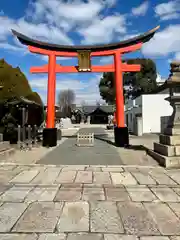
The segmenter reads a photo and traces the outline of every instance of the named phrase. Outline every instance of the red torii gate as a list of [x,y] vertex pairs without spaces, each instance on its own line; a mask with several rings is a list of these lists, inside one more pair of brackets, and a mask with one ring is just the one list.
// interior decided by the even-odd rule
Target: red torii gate
[[[117,146],[124,146],[129,144],[128,128],[125,127],[124,104],[123,89],[123,85],[122,72],[129,72],[140,71],[141,66],[136,64],[132,65],[129,65],[125,63],[122,63],[122,54],[127,53],[138,50],[142,47],[142,44],[148,41],[152,38],[159,27],[159,26],[144,34],[128,40],[113,44],[102,45],[86,46],[68,46],[52,44],[42,42],[34,40],[12,29],[13,34],[17,37],[22,44],[27,45],[30,52],[39,54],[48,55],[49,59],[48,64],[40,67],[32,67],[30,70],[31,73],[48,73],[48,83],[47,106],[47,114],[46,127],[43,133],[43,146],[55,146],[57,143],[57,130],[55,127],[55,103],[56,81],[56,73],[67,73],[90,72],[115,72],[116,100],[116,116],[117,126],[114,130],[115,136],[115,142]],[[110,65],[100,66],[91,66],[91,57],[104,56],[109,56],[114,55],[114,64]],[[78,57],[79,61],[79,66],[62,66],[56,63],[56,57]]]

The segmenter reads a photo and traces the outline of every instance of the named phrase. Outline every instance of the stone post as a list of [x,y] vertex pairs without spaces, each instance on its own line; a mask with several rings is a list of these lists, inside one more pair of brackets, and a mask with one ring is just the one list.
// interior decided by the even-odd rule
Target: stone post
[[169,101],[169,102],[173,109],[173,113],[172,114],[169,118],[167,128],[165,129],[165,133],[168,134],[172,135],[173,134],[177,134],[177,131],[180,130],[180,96],[171,96],[165,99],[165,100]]
[[154,149],[153,153],[155,158],[159,161],[160,164],[168,168],[179,168],[180,166],[180,62],[173,62],[170,64],[171,68],[170,72],[171,72],[167,81],[169,88],[170,96],[164,100],[170,101],[169,102],[173,109],[173,112],[169,119],[167,126],[167,128],[160,134],[158,144],[156,141],[154,144]]

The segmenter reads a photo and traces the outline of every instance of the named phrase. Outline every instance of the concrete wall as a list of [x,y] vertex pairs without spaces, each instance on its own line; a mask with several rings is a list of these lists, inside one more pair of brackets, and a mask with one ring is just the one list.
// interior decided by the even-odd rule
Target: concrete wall
[[[134,100],[129,100],[126,104],[126,108],[125,114],[127,120],[127,114],[128,116],[128,125],[129,131],[134,132],[135,132],[136,128],[134,122],[137,122],[136,117],[135,117],[137,113],[140,117],[142,113],[142,133],[157,133],[161,132],[161,118],[163,116],[170,116],[172,113],[172,108],[169,103],[165,100],[164,99],[170,95],[168,94],[150,94],[148,95],[144,95],[140,96]],[[166,125],[166,123],[162,123],[164,124],[162,127],[163,129]]]
[[169,116],[171,115],[173,110],[169,103],[165,100],[164,99],[170,95],[168,94],[155,94],[151,95],[142,95],[142,102],[143,102],[142,106],[142,110],[143,128],[143,133],[159,133],[161,130],[161,117],[164,116]]

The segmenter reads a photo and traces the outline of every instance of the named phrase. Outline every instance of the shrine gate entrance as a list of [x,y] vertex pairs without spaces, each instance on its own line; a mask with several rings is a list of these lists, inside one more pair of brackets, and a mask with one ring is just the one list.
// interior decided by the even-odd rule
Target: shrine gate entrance
[[[48,64],[40,67],[32,67],[30,70],[31,73],[48,73],[48,82],[47,105],[47,114],[46,127],[43,132],[43,146],[47,146],[51,147],[57,145],[57,130],[55,127],[55,103],[56,81],[56,73],[67,73],[90,72],[115,72],[116,102],[116,119],[117,125],[114,129],[115,142],[117,146],[122,147],[129,144],[129,138],[128,129],[125,125],[124,106],[123,87],[123,83],[122,72],[131,72],[140,71],[141,66],[135,64],[131,65],[126,63],[122,63],[122,55],[126,53],[132,52],[140,49],[144,43],[148,41],[152,38],[159,27],[159,26],[143,34],[128,40],[123,41],[118,43],[102,45],[84,46],[70,46],[51,44],[35,40],[28,37],[14,30],[12,30],[13,33],[18,39],[22,44],[27,45],[30,52],[40,54],[47,55],[49,59]],[[95,66],[91,65],[91,57],[110,56],[111,54],[114,58],[114,63],[111,65],[99,66]],[[56,63],[56,57],[78,57],[78,66],[62,66]]]

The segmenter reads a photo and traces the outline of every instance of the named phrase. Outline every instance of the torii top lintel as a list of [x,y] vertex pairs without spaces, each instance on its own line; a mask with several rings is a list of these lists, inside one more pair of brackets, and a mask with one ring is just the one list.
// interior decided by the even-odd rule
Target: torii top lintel
[[[126,40],[116,43],[97,45],[73,45],[71,46],[67,45],[63,45],[53,44],[36,40],[35,40],[24,35],[14,30],[12,30],[13,33],[23,45],[27,45],[27,46],[31,47],[31,51],[35,52],[36,52],[36,49],[43,50],[42,52],[37,52],[43,54],[48,54],[49,51],[54,52],[56,52],[58,56],[60,52],[65,52],[69,53],[69,56],[76,56],[77,52],[80,51],[90,51],[94,56],[98,55],[102,55],[104,54],[102,53],[108,52],[107,56],[108,55],[111,54],[116,50],[121,50],[122,48],[122,54],[124,48],[124,53],[127,52],[137,50],[141,47],[143,43],[147,42],[153,37],[155,33],[159,28],[159,26],[158,26],[145,33],[130,39]],[[97,54],[101,52],[102,54]],[[34,47],[34,51],[33,50]]]

